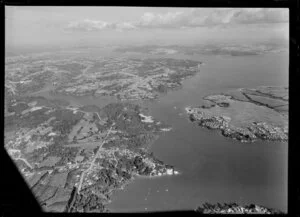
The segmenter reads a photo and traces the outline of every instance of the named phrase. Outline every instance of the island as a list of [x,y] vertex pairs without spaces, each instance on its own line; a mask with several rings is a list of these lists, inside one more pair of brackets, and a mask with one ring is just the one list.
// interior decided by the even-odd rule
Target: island
[[196,123],[200,126],[210,129],[214,129],[220,131],[223,136],[238,140],[242,142],[252,142],[258,140],[277,141],[288,142],[288,87],[262,86],[255,88],[242,88],[230,91],[226,93],[211,95],[204,97],[204,105],[196,107],[189,106],[185,108],[187,114],[190,120]]
[[211,204],[206,202],[202,206],[198,207],[195,211],[202,214],[284,214],[282,211],[265,207],[260,205],[254,204],[247,205],[245,206],[239,205],[236,203],[227,203],[221,204],[219,203],[215,204]]
[[[43,53],[6,58],[5,67],[4,142],[5,148],[44,211],[49,212],[110,212],[106,205],[111,202],[111,195],[118,189],[123,189],[136,177],[154,178],[162,176],[181,174],[175,167],[156,158],[148,149],[159,136],[170,131],[172,127],[150,115],[147,108],[140,102],[144,100],[155,100],[162,94],[181,88],[183,80],[199,73],[202,62],[197,61],[167,58],[140,58],[91,56],[75,52],[56,52],[54,53]],[[224,136],[243,141],[253,141],[257,139],[277,141],[287,141],[288,97],[288,88],[280,87],[259,87],[255,89],[244,88],[226,93],[212,95],[204,97],[205,105],[198,107],[187,107],[186,111],[191,121],[207,128],[220,130]],[[79,98],[91,97],[92,103],[84,103],[77,105],[71,102],[68,97]],[[102,97],[111,97],[113,102],[94,105],[94,101],[101,101]],[[166,52],[171,55],[175,51],[170,48],[157,50],[156,53]]]

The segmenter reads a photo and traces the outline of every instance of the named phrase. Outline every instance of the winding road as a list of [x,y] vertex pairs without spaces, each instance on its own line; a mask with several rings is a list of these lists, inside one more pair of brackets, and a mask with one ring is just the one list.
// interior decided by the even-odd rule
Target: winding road
[[78,195],[80,191],[82,186],[83,180],[85,176],[85,174],[89,172],[93,167],[95,163],[95,161],[99,156],[100,153],[102,149],[102,147],[110,133],[114,125],[114,122],[113,124],[108,131],[105,137],[102,142],[99,146],[99,148],[92,161],[91,162],[89,167],[84,171],[82,173],[78,187]]

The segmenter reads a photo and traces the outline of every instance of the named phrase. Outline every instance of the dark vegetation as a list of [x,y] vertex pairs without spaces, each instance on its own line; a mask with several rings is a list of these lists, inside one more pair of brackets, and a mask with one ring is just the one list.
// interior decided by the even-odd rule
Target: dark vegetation
[[223,107],[228,107],[231,105],[229,103],[225,102],[224,102],[217,103],[218,106]]
[[16,86],[18,93],[22,94],[20,95],[36,92],[42,89],[47,84],[54,74],[54,72],[50,71],[44,71],[44,72],[36,74],[35,74],[28,79],[32,79],[32,81],[28,83],[22,84],[18,83]]
[[[281,87],[266,87],[262,86],[255,89],[242,89],[232,90],[228,93],[222,94],[221,98],[217,97],[215,98],[217,99],[203,98],[214,104],[207,106],[205,105],[200,108],[194,108],[199,111],[189,115],[189,119],[192,121],[196,121],[201,126],[211,129],[217,129],[221,131],[222,135],[230,138],[239,140],[243,142],[252,142],[258,139],[272,141],[288,142],[288,130],[287,126],[288,108],[288,99],[284,98],[288,95],[288,89]],[[230,103],[225,99],[221,99],[224,95],[229,96],[233,100],[250,103],[269,108],[277,112],[269,111],[274,119],[278,118],[278,122],[273,122],[265,118],[266,114],[263,112],[260,113],[260,107],[255,106],[254,108],[249,109],[248,113],[253,115],[253,121],[248,120],[248,124],[238,127],[228,122],[222,115],[206,113],[205,109],[209,110],[213,105],[217,105],[220,107],[229,107]],[[233,112],[231,118],[235,118],[235,113]],[[243,112],[246,112],[248,107],[245,107]],[[258,124],[256,120],[259,120],[262,119]],[[259,109],[252,111],[257,108]]]
[[155,88],[154,88],[157,92],[162,93],[167,93],[168,88],[161,84],[159,85]]
[[103,204],[104,200],[96,195],[94,194],[78,194],[76,189],[75,187],[72,193],[73,196],[71,201],[68,205],[66,211],[69,212],[104,212],[105,210],[105,208]]
[[223,213],[236,214],[285,214],[279,210],[275,209],[271,209],[263,206],[252,204],[244,206],[239,205],[236,203],[229,203],[219,204],[221,203],[214,204],[206,203],[196,209],[196,213],[197,212],[204,214],[219,214]]
[[[84,111],[87,112],[99,112],[99,110],[100,110],[98,106],[94,105],[86,105],[79,108],[79,109]],[[96,116],[96,114],[92,114],[95,116]]]
[[29,108],[29,107],[26,103],[20,102],[13,106],[12,105],[8,107],[8,112],[15,112],[17,114],[21,114],[22,111]]
[[[24,154],[23,157],[32,165],[34,165],[34,169],[30,169],[23,161],[18,160],[18,168],[26,168],[26,172],[43,172],[47,170],[52,171],[52,173],[47,173],[33,182],[32,190],[41,205],[47,210],[61,210],[62,206],[67,206],[65,211],[76,212],[84,211],[87,212],[106,212],[105,204],[109,202],[111,191],[121,187],[132,179],[133,174],[148,175],[153,171],[143,161],[143,157],[150,157],[141,149],[147,148],[150,143],[157,138],[156,131],[160,131],[155,123],[143,123],[139,114],[145,112],[140,106],[129,103],[116,103],[110,104],[101,109],[96,106],[87,106],[80,108],[89,111],[93,112],[97,111],[103,120],[107,120],[107,124],[99,125],[97,116],[94,112],[92,121],[103,133],[115,122],[114,129],[120,131],[113,135],[116,139],[104,144],[102,148],[107,148],[114,147],[127,149],[136,154],[126,156],[117,152],[115,154],[116,159],[97,159],[97,163],[103,168],[98,172],[96,177],[90,186],[84,186],[78,195],[77,190],[71,194],[71,190],[78,181],[77,175],[81,175],[82,169],[75,169],[68,168],[69,163],[74,165],[76,156],[80,155],[84,157],[82,163],[86,163],[92,156],[96,154],[99,147],[90,149],[79,147],[68,147],[64,146],[68,143],[68,135],[76,124],[84,117],[80,111],[74,114],[72,110],[64,109],[62,103],[49,100],[42,97],[24,97],[18,107],[12,107],[19,113],[28,108],[27,103],[37,101],[36,106],[45,105],[51,108],[44,108],[22,115],[21,118],[11,118],[10,116],[5,119],[6,123],[10,123],[16,129],[23,127],[31,129],[48,120],[52,117],[56,118],[49,123],[56,135],[51,137],[51,144],[46,147],[35,149],[30,153]],[[46,135],[41,137],[38,132],[31,135],[31,141],[50,141],[50,136]],[[36,165],[50,157],[58,157],[59,159],[50,165],[44,165],[39,168]],[[25,142],[20,145],[21,151],[26,149],[27,143]],[[60,177],[60,173],[66,173],[65,182]],[[161,169],[164,165],[162,164],[157,166]],[[53,112],[48,113],[49,109]],[[66,199],[71,196],[70,200]]]
[[73,78],[74,75],[74,77],[82,73],[82,70],[86,68],[86,66],[76,63],[66,63],[68,64],[57,65],[59,64],[55,65],[58,69],[67,71],[71,72]]
[[50,114],[45,114],[46,110],[47,111],[49,110],[46,108],[41,108],[43,109],[36,110],[32,112],[30,112],[30,115],[24,116],[22,116],[23,122],[22,120],[21,127],[27,127],[32,128],[36,127],[40,124],[48,120],[48,119],[53,116]]
[[101,71],[107,62],[106,61],[102,61],[100,62],[94,62],[94,65],[90,68],[88,69],[86,73],[93,73],[99,71]]

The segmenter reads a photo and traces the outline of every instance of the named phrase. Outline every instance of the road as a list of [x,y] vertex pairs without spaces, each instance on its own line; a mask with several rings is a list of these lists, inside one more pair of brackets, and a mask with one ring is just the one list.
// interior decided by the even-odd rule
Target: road
[[33,169],[33,168],[27,160],[23,158],[16,158],[13,160],[22,160],[26,165],[32,169]]
[[110,133],[114,124],[113,124],[108,131],[105,137],[102,142],[99,146],[99,148],[93,159],[90,164],[89,168],[88,168],[84,171],[82,173],[78,187],[78,193],[80,192],[82,185],[85,174],[89,172],[93,167],[95,163],[95,160],[98,158],[101,151],[102,147]]
[[[112,129],[114,125],[114,122],[113,124],[108,131],[105,137],[102,142],[99,146],[99,148],[93,159],[90,164],[89,168],[82,172],[82,173],[79,184],[78,189],[78,193],[80,192],[85,175],[87,173],[92,169],[95,163],[95,160],[98,158],[101,151],[103,145],[106,141],[107,138],[111,132]],[[67,108],[67,109],[75,111],[77,111],[81,112],[85,114],[87,113],[91,113],[92,112],[88,112],[77,109]],[[18,160],[18,159],[23,161],[31,168],[33,167],[28,163],[26,159],[20,158],[15,159]],[[101,120],[100,116],[98,112],[94,112],[92,113],[96,113],[99,119],[100,122]],[[53,109],[53,108],[46,106],[39,106],[43,108]]]

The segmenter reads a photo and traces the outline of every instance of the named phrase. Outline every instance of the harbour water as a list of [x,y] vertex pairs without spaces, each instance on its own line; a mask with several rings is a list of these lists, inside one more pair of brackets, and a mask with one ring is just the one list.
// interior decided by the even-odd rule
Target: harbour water
[[199,73],[194,77],[184,81],[183,88],[161,97],[158,102],[145,103],[151,115],[171,125],[173,129],[160,137],[151,148],[155,155],[166,163],[173,165],[182,174],[175,176],[168,176],[151,179],[136,179],[123,190],[115,192],[112,198],[112,202],[108,207],[115,212],[178,210],[194,209],[205,202],[219,203],[228,202],[236,202],[242,204],[253,203],[287,211],[287,164],[288,144],[276,142],[257,142],[248,144],[232,140],[221,136],[216,132],[201,128],[189,122],[184,112],[184,108],[188,105],[200,105],[202,96],[214,93],[218,93],[235,88],[246,87],[255,87],[261,85],[288,85],[288,55],[280,53],[261,56],[234,57],[214,56],[194,56],[188,58],[205,62]]
[[[173,166],[180,171],[180,175],[154,178],[137,178],[123,190],[116,191],[112,196],[112,203],[107,206],[112,212],[154,211],[171,210],[191,210],[205,202],[220,203],[227,202],[236,202],[242,204],[253,203],[287,211],[287,163],[288,143],[268,142],[242,143],[222,137],[216,132],[201,128],[189,122],[183,109],[189,105],[200,105],[202,97],[211,94],[242,87],[255,87],[261,85],[288,85],[288,53],[275,53],[265,55],[237,57],[225,56],[202,56],[170,55],[166,56],[156,55],[155,58],[164,57],[192,59],[204,62],[197,75],[184,81],[182,88],[160,97],[158,101],[152,102],[143,102],[144,106],[148,107],[150,115],[172,126],[172,130],[163,134],[152,146],[151,150],[157,158]],[[72,104],[78,106],[95,104],[101,107],[116,100],[108,99],[97,99],[89,97],[52,96],[46,91],[38,94],[50,98],[57,98],[67,100]],[[151,57],[147,55],[138,55],[145,57]]]

